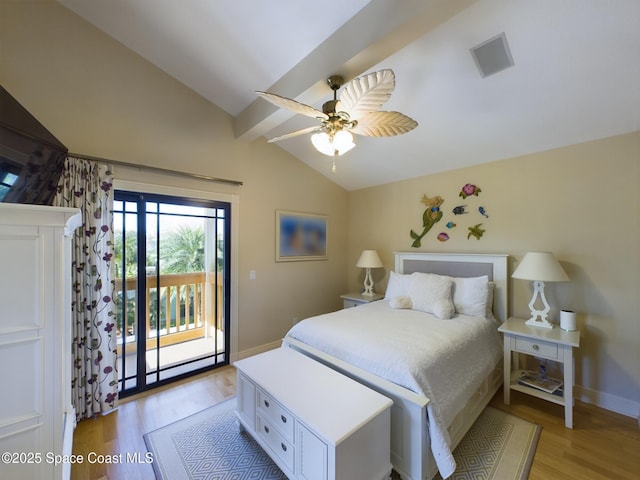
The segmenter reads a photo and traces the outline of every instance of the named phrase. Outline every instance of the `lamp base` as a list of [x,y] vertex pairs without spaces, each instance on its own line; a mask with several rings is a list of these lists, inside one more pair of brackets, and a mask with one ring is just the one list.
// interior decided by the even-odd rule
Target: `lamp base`
[[[547,321],[547,318],[550,308],[545,296],[544,289],[545,284],[541,281],[533,281],[534,289],[532,298],[529,304],[530,314],[531,312],[531,318],[525,322],[525,324],[537,327],[549,328],[553,328],[553,324]],[[538,297],[540,297],[544,308],[539,310],[535,305]]]
[[533,317],[531,318],[524,323],[528,325],[536,327],[541,327],[551,329],[553,328],[553,324],[549,323],[547,320],[539,319],[535,318],[537,317]]
[[364,290],[361,295],[368,296],[372,296],[374,295],[373,286],[374,284],[371,275],[371,269],[367,266],[366,271],[364,285]]

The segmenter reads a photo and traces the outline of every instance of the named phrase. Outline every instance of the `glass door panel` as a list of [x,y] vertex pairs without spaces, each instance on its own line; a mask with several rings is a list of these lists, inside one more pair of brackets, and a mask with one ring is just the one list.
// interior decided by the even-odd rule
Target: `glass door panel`
[[[116,233],[121,236],[120,245],[127,245],[130,235],[138,238],[136,251],[137,261],[128,274],[127,291],[135,283],[134,293],[126,294],[141,301],[135,303],[134,309],[119,308],[119,321],[124,325],[129,317],[136,323],[135,334],[119,340],[122,361],[121,394],[136,391],[167,382],[171,379],[228,363],[229,313],[228,300],[230,280],[228,274],[230,218],[228,204],[193,202],[159,196],[141,195],[136,200],[135,221],[127,217],[127,207],[134,201],[116,200],[115,213],[121,210],[122,221],[116,223]],[[127,264],[127,248],[116,248],[116,256],[123,272]],[[124,192],[116,192],[116,199],[135,195]],[[127,230],[129,223],[137,225],[139,230]]]
[[137,345],[138,327],[137,321],[138,303],[137,289],[138,265],[137,204],[133,202],[114,201],[114,220],[115,244],[114,249],[116,261],[114,263],[114,273],[116,293],[114,297],[117,308],[116,316],[119,369],[119,373],[121,385],[120,389],[137,389]]

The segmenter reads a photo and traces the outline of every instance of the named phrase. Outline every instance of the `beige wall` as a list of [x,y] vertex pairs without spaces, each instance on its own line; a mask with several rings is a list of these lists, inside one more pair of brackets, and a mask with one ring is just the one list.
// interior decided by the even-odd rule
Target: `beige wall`
[[[367,248],[378,249],[386,268],[375,272],[379,291],[383,291],[388,273],[393,267],[393,251],[474,252],[510,254],[510,273],[527,251],[553,251],[572,280],[568,283],[547,285],[548,300],[556,309],[552,314],[557,318],[557,308],[578,311],[578,323],[582,333],[581,345],[577,353],[576,380],[584,399],[636,416],[640,405],[640,212],[640,132],[512,159],[357,191],[350,193],[348,265],[354,265],[361,250]],[[410,229],[420,229],[424,207],[419,201],[424,194],[443,196],[443,218],[427,235],[420,249],[411,248]],[[528,281],[510,280],[510,314],[526,318],[532,291]],[[484,206],[490,218],[482,218],[476,211],[456,217],[450,212],[453,207],[465,204],[472,207]],[[464,183],[474,183],[482,189],[480,196],[464,200],[457,195]],[[486,232],[481,240],[466,239],[466,226],[482,222]],[[362,283],[362,273],[354,267],[348,270],[350,288],[357,288]],[[449,232],[451,239],[440,243],[435,236],[442,231]],[[450,231],[444,226],[450,219],[459,225]]]
[[[55,2],[50,1],[4,2],[0,3],[0,83],[73,152],[93,156],[244,181],[244,187],[234,187],[151,174],[115,167],[116,179],[147,182],[238,196],[240,217],[238,245],[238,334],[240,351],[249,353],[265,344],[278,341],[291,325],[294,317],[301,318],[341,307],[339,295],[345,291],[347,192],[280,149],[261,139],[248,143],[234,140],[231,117]],[[278,263],[274,261],[276,208],[329,215],[329,261]],[[256,270],[256,280],[249,281],[249,270]]]

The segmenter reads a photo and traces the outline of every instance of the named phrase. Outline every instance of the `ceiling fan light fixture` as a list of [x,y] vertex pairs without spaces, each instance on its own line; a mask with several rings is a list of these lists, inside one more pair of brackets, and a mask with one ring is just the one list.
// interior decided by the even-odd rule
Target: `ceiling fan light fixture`
[[[335,171],[335,158],[346,153],[355,147],[353,134],[374,137],[387,137],[407,133],[418,126],[417,122],[404,114],[393,111],[380,111],[381,106],[387,101],[395,87],[395,73],[389,68],[380,71],[364,75],[344,84],[344,79],[337,75],[330,76],[327,81],[333,93],[333,99],[323,103],[322,111],[292,99],[268,92],[259,91],[255,92],[269,102],[279,107],[320,121],[322,125],[308,127],[270,139],[269,143],[291,138],[310,133],[312,144],[318,152],[333,158],[333,171]],[[342,93],[337,99],[337,90],[344,86]]]
[[329,156],[334,156],[334,149],[331,141],[328,134],[325,132],[321,132],[312,135],[311,138],[312,143],[319,152]]
[[350,131],[344,130],[340,130],[335,134],[333,142],[335,149],[339,151],[339,155],[344,154],[356,146],[353,140],[353,136]]
[[345,130],[340,130],[334,135],[333,140],[327,132],[320,132],[312,135],[311,138],[312,143],[319,152],[329,156],[342,155],[355,147],[352,134]]

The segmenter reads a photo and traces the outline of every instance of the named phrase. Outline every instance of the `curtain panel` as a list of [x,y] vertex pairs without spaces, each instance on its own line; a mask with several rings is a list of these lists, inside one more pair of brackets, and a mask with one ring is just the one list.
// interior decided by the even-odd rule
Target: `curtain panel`
[[112,262],[113,256],[113,176],[108,166],[89,160],[71,157],[66,157],[63,174],[58,185],[54,205],[78,208],[82,211],[83,225],[75,233],[73,241],[72,262],[72,351],[74,360],[72,370],[72,399],[78,421],[115,409],[118,397],[118,384],[114,295],[115,287]]

